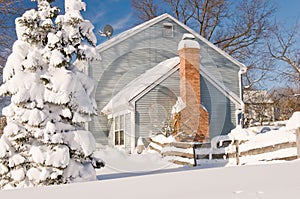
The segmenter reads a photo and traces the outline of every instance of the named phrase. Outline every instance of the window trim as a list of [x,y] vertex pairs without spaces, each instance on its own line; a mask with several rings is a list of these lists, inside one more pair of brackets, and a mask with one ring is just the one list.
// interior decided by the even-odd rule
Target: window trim
[[[125,146],[125,123],[126,119],[124,114],[120,114],[122,115],[118,115],[113,118],[113,123],[114,127],[113,132],[113,140],[114,146],[123,147]],[[123,128],[121,128],[121,117],[123,121]],[[116,135],[118,135],[118,140],[116,140]],[[121,132],[123,132],[123,136],[121,136]],[[123,141],[122,139],[123,137]]]
[[[163,37],[169,38],[173,38],[174,36],[174,25],[171,23],[163,23]],[[169,31],[170,29],[171,33],[167,33],[167,29]]]

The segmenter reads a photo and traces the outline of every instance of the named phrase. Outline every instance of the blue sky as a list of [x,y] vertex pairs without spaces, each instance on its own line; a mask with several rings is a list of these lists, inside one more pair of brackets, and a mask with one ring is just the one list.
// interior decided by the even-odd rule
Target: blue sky
[[[87,11],[82,13],[85,18],[90,20],[95,26],[95,32],[103,29],[106,24],[109,24],[113,26],[115,32],[114,35],[115,35],[138,24],[138,20],[135,15],[134,11],[131,7],[130,0],[83,0],[87,5]],[[279,21],[283,24],[289,25],[293,24],[298,20],[300,20],[300,0],[272,0],[277,6],[277,13],[275,17]],[[62,7],[64,0],[56,0],[57,4]],[[35,3],[33,3],[28,0],[27,4],[31,6],[35,6]],[[99,43],[106,39],[98,37]]]
[[277,17],[281,19],[282,20],[291,20],[295,21],[295,19],[299,19],[300,15],[300,1],[298,0],[273,0],[277,5],[278,10]]
[[[83,14],[87,18],[92,21],[95,26],[97,30],[102,28],[107,24],[113,25],[116,34],[121,32],[127,29],[132,27],[138,23],[138,20],[135,15],[134,11],[131,7],[130,0],[84,0],[87,4],[87,12]],[[300,20],[300,0],[270,0],[274,2],[277,7],[276,19],[283,24],[292,25],[298,20]]]

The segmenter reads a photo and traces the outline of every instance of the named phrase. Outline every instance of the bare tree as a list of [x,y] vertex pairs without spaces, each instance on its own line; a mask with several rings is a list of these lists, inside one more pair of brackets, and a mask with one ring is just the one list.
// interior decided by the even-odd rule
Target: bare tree
[[237,58],[244,58],[246,50],[246,56],[249,52],[248,47],[254,46],[266,38],[273,26],[272,19],[271,20],[272,15],[275,11],[275,7],[271,3],[269,0],[242,0],[233,11],[234,13],[230,13],[231,18],[228,17],[229,21],[225,28],[219,30],[215,39],[214,43],[224,50],[229,54]]
[[263,38],[272,26],[270,18],[275,11],[275,9],[270,0],[243,0],[238,2],[230,0],[156,0],[131,0],[133,8],[137,11],[139,20],[146,21],[160,14],[157,7],[161,6],[165,11],[170,13],[179,20],[195,29],[201,35],[231,55],[238,57],[240,56],[239,50],[240,51],[258,42]]
[[229,17],[229,12],[228,1],[224,0],[193,0],[191,1],[190,1],[195,10],[193,18],[195,19],[198,25],[198,31],[200,35],[201,35],[210,41],[215,39],[213,37],[218,27],[223,21],[224,20]]
[[249,90],[244,93],[245,113],[244,118],[245,116],[245,125],[247,126],[252,125],[253,122],[259,122],[261,126],[264,122],[271,122],[275,120],[274,106],[274,102],[272,99],[270,94],[265,90]]
[[169,7],[170,10],[178,20],[182,21],[185,25],[186,24],[193,18],[196,11],[195,4],[193,3],[197,1],[194,0],[163,0],[163,1],[167,7]]
[[280,72],[280,76],[281,76],[295,82],[299,85],[300,79],[300,48],[297,44],[297,38],[300,32],[299,31],[299,24],[297,23],[291,30],[283,28],[284,29],[282,29],[277,26],[272,32],[272,36],[273,36],[268,43],[268,48],[269,52],[272,57],[273,58],[280,61],[279,64],[285,63],[285,64],[290,67],[285,67],[284,70],[280,70],[280,68],[276,68]]
[[248,72],[245,77],[245,85],[249,88],[265,79],[270,70],[272,62],[268,53],[267,55],[266,41],[269,36],[274,24],[272,17],[276,10],[274,4],[269,0],[241,0],[239,1],[231,0],[149,0],[131,0],[133,7],[137,12],[139,20],[146,21],[164,12],[168,12],[176,18],[196,31],[205,38],[238,60],[244,63],[248,66]]
[[272,73],[272,69],[274,64],[274,61],[264,49],[263,44],[262,44],[258,46],[258,49],[253,49],[251,53],[251,56],[247,57],[246,56],[244,61],[248,63],[247,68],[247,72],[243,77],[243,83],[244,91],[253,90],[258,90],[265,87],[264,83],[266,82],[263,80],[274,80],[274,79],[270,74]]
[[136,11],[136,13],[139,19],[143,20],[141,21],[146,21],[151,19],[157,16],[158,14],[158,5],[153,1],[155,0],[131,0],[131,4],[132,6]]
[[271,91],[271,96],[274,102],[275,112],[277,121],[278,120],[286,120],[290,118],[295,111],[300,111],[300,88],[295,88],[284,87],[280,88],[277,88]]

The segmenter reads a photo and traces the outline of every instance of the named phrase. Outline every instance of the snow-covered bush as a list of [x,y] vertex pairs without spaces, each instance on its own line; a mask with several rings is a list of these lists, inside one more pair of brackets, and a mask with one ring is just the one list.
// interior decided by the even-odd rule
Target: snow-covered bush
[[58,15],[59,9],[50,5],[49,0],[38,0],[38,10],[32,9],[25,12],[22,17],[16,18],[16,26],[17,40],[13,46],[12,52],[7,61],[3,75],[4,84],[0,88],[0,94],[11,96],[11,104],[2,110],[7,119],[7,125],[4,129],[4,133],[0,140],[0,188],[4,189],[67,183],[91,180],[96,180],[96,175],[93,166],[95,162],[93,155],[95,147],[95,141],[93,135],[84,128],[84,124],[90,120],[90,116],[96,113],[96,104],[93,95],[93,82],[84,72],[83,66],[87,66],[87,61],[96,57],[96,38],[93,32],[93,26],[89,21],[82,18],[80,11],[85,9],[85,4],[80,0],[66,0],[66,11],[64,15]]

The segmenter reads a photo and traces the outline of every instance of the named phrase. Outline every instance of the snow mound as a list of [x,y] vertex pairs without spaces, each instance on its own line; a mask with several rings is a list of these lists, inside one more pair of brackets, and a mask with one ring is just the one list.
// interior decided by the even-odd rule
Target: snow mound
[[300,112],[298,111],[299,112],[294,112],[291,118],[287,121],[286,126],[287,129],[295,129],[300,128]]
[[165,144],[169,143],[174,142],[176,141],[174,137],[172,136],[167,137],[161,134],[160,134],[158,135],[157,135],[151,138],[153,141],[161,144]]
[[245,129],[240,126],[237,126],[236,128],[231,131],[228,135],[228,137],[232,140],[248,140],[252,137],[256,135],[256,134],[250,131],[248,130],[250,129]]
[[95,157],[100,157],[105,163],[105,167],[97,171],[98,174],[100,174],[100,180],[105,173],[132,173],[149,172],[156,171],[164,169],[178,167],[178,165],[175,165],[162,158],[160,154],[147,149],[141,154],[133,153],[135,154],[130,154],[123,150],[116,149],[116,148],[107,147],[95,152]]

